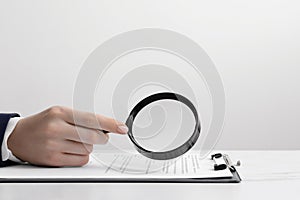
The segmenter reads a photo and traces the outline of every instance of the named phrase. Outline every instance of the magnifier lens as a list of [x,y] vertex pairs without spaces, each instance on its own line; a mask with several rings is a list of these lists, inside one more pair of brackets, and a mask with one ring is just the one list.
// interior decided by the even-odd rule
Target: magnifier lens
[[163,151],[169,151],[177,148],[182,145],[192,136],[194,129],[195,125],[195,121],[194,116],[191,110],[184,104],[180,102],[172,100],[160,100],[147,105],[138,113],[135,119],[133,124],[132,133],[137,143],[142,147],[148,150],[156,152]]
[[[128,135],[130,139],[133,143],[138,152],[147,157],[152,159],[161,160],[165,160],[175,158],[185,153],[193,147],[197,140],[200,134],[201,128],[199,118],[196,109],[190,100],[183,96],[179,94],[167,92],[157,93],[149,96],[144,99],[137,104],[130,113],[128,118],[125,124],[129,127]],[[165,100],[177,101],[183,103],[190,109],[194,116],[195,123],[194,130],[191,136],[181,145],[171,150],[161,151],[153,151],[145,148],[140,145],[136,139],[133,134],[133,124],[139,112],[145,107],[150,104],[154,102],[160,101]],[[164,136],[165,139],[169,137]],[[173,141],[177,141],[175,138]],[[173,124],[175,123],[170,123]]]

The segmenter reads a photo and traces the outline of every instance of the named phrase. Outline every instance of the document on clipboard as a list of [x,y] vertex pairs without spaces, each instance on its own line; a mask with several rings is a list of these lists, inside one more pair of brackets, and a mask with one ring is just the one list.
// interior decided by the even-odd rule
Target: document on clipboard
[[[198,153],[194,152],[187,153],[176,159],[162,161],[152,160],[145,157],[137,153],[111,153],[95,152],[91,158],[89,163],[82,167],[64,167],[58,168],[40,167],[29,165],[19,165],[2,168],[0,168],[0,182],[223,182],[239,182],[240,180],[239,176],[228,167],[221,170],[215,170],[216,158],[212,159],[211,157],[203,159]],[[223,157],[220,157],[218,163],[225,163]]]

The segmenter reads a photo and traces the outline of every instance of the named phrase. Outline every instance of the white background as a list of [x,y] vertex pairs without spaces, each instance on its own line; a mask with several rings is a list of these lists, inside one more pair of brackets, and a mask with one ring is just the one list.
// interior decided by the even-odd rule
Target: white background
[[223,79],[226,91],[227,107],[226,122],[222,136],[218,144],[218,148],[229,149],[300,149],[300,82],[299,78],[300,66],[300,3],[295,0],[256,0],[248,1],[232,0],[194,1],[168,0],[143,0],[71,1],[60,1],[56,0],[40,1],[8,1],[0,0],[0,112],[15,111],[25,116],[35,113],[51,105],[59,105],[72,106],[72,93],[75,80],[82,64],[92,50],[112,36],[129,30],[150,27],[170,29],[186,35],[201,45],[215,63]]

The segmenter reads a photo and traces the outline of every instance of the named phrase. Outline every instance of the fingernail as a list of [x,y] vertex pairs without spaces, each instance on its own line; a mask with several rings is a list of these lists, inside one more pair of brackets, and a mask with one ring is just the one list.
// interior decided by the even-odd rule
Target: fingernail
[[128,132],[128,127],[125,125],[120,125],[118,126],[118,130],[120,133],[124,133],[124,134]]

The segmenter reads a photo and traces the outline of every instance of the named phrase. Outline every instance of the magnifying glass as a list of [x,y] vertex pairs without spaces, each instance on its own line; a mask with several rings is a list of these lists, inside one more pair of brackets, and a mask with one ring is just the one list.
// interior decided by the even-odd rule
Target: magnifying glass
[[[149,96],[140,101],[132,110],[129,115],[126,121],[126,124],[129,130],[128,135],[130,139],[134,145],[136,150],[141,154],[151,159],[160,160],[165,160],[172,159],[178,157],[182,155],[191,149],[197,141],[199,137],[201,130],[201,126],[197,112],[195,107],[190,100],[183,96],[179,94],[168,92],[164,92],[162,93],[157,93]],[[195,125],[194,130],[191,136],[184,143],[177,147],[173,149],[165,151],[153,151],[142,147],[136,139],[133,132],[133,124],[137,115],[142,109],[148,105],[157,101],[161,101],[162,100],[171,100],[179,102],[185,104],[192,112],[194,116],[195,121]]]

